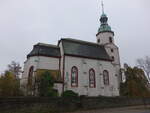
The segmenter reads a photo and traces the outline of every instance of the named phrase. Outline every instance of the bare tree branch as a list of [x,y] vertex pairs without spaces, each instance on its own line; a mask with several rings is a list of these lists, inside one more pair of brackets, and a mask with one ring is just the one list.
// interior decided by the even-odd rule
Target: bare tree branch
[[8,71],[13,73],[16,77],[18,77],[22,71],[21,72],[21,68],[20,64],[14,61],[12,61],[11,64],[8,65]]
[[146,56],[147,57],[137,59],[137,66],[143,69],[147,77],[149,82],[150,82],[150,57]]

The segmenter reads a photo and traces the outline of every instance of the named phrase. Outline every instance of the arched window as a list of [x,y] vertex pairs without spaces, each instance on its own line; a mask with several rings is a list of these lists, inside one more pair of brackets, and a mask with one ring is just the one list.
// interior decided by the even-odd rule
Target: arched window
[[33,75],[34,67],[32,65],[29,70],[28,77],[28,85],[31,86],[32,84]]
[[95,78],[95,73],[94,69],[90,69],[89,72],[89,87],[91,88],[95,88],[96,87]]
[[71,70],[71,86],[74,87],[78,87],[78,68],[75,66],[73,66]]
[[109,85],[109,72],[106,70],[104,70],[103,73],[103,77],[104,85]]

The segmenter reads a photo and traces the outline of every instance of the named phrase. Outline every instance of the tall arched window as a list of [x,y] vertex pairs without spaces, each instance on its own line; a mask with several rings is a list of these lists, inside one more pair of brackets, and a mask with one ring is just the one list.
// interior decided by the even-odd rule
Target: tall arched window
[[29,70],[28,77],[28,85],[31,86],[32,84],[33,75],[34,67],[32,65]]
[[96,87],[95,78],[95,73],[94,69],[90,69],[89,72],[89,87],[91,88],[95,88]]
[[78,68],[75,66],[73,66],[71,70],[71,86],[74,87],[78,87]]
[[104,85],[109,85],[109,72],[106,70],[104,70],[103,73],[103,77]]

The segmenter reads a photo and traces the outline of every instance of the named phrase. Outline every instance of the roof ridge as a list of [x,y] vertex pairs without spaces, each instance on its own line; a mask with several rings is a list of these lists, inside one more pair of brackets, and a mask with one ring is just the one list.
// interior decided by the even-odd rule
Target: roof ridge
[[60,40],[65,40],[79,43],[91,45],[98,46],[102,46],[104,45],[100,45],[98,44],[93,42],[85,41],[77,39],[67,38],[63,38]]
[[37,43],[36,45],[35,43],[35,47],[37,45],[49,47],[60,48],[56,45],[43,43]]

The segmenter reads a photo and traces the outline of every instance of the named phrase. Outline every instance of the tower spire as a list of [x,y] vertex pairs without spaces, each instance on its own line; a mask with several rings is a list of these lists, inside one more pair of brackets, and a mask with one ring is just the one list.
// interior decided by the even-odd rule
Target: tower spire
[[101,2],[102,10],[102,14],[100,18],[100,20],[101,24],[99,30],[98,28],[98,33],[101,32],[114,32],[110,29],[112,28],[108,25],[108,18],[104,11],[104,5],[103,0]]
[[104,5],[103,0],[101,1],[102,9],[102,14],[104,14]]

